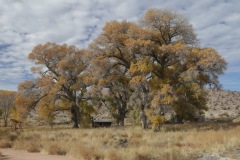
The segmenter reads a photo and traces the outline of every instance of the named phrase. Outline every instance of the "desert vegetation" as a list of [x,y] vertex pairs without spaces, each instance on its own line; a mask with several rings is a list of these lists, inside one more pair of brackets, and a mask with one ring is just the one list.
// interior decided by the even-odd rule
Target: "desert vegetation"
[[[209,99],[207,105],[208,106],[208,110],[205,115],[206,115],[206,117],[214,119],[218,118],[222,118],[226,117],[233,118],[238,117],[239,114],[240,116],[240,103],[239,105],[240,99],[240,93],[238,92],[222,90],[212,90],[208,92]],[[210,115],[211,114],[213,115]]]
[[[3,92],[4,98],[0,97],[5,100],[12,98],[9,105],[1,107],[0,113],[7,116],[4,121],[5,128],[0,129],[0,148],[10,148],[27,150],[29,152],[39,152],[51,155],[70,155],[78,159],[99,159],[116,160],[127,159],[131,160],[184,159],[197,159],[203,157],[205,153],[216,153],[223,157],[240,146],[239,129],[238,123],[195,123],[197,117],[202,115],[210,108],[212,117],[220,103],[222,112],[217,114],[221,118],[232,118],[227,111],[233,108],[239,110],[239,104],[233,102],[238,96],[237,94],[228,100],[231,106],[218,99],[225,99],[226,95],[221,94],[216,98],[209,101],[207,92],[212,92],[221,88],[218,78],[226,70],[227,62],[212,48],[203,48],[199,47],[197,38],[192,26],[184,16],[173,11],[161,9],[149,9],[143,17],[136,23],[125,20],[121,21],[113,21],[106,23],[100,35],[95,38],[86,49],[80,49],[72,45],[49,42],[35,46],[27,58],[35,64],[30,71],[37,76],[34,80],[27,80],[19,84],[17,93]],[[92,120],[100,113],[107,114],[108,118],[114,120],[114,127],[110,128],[96,129],[90,128]],[[68,125],[53,126],[58,113],[69,112],[71,116],[72,128]],[[27,126],[28,115],[33,111],[50,126]],[[20,122],[26,125],[20,130],[7,128],[7,123],[10,118],[12,122]],[[130,119],[130,123],[126,123],[126,118]],[[234,153],[230,157],[237,158]],[[186,122],[186,124],[176,124]]]
[[0,147],[12,147],[15,149],[26,150],[29,152],[40,152],[52,155],[66,155],[74,157],[77,159],[95,159],[118,160],[127,159],[131,160],[160,159],[173,160],[196,159],[200,158],[208,153],[216,153],[224,157],[237,158],[236,152],[236,148],[240,147],[240,138],[239,136],[240,128],[238,123],[227,124],[219,123],[220,124],[213,123],[203,124],[187,124],[163,125],[160,132],[154,132],[151,130],[143,130],[139,127],[118,127],[108,128],[86,129],[77,130],[69,128],[69,126],[65,126],[58,127],[52,130],[48,127],[27,128],[20,134],[7,130],[1,132],[9,133],[1,136],[0,141]]

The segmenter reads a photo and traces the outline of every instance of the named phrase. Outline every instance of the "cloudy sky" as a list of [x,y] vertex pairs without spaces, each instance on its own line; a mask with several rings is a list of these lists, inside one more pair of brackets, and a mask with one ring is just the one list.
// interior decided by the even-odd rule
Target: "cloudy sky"
[[190,22],[193,26],[201,42],[201,47],[212,47],[218,51],[228,62],[228,69],[224,75],[219,78],[223,85],[223,89],[240,91],[240,39],[240,0],[203,0],[199,1],[187,0],[122,0],[32,0],[0,0],[0,89],[17,90],[18,83],[28,79],[33,79],[30,70],[32,64],[27,60],[27,56],[35,45],[50,41],[51,42],[64,43],[76,45],[81,48],[87,46],[91,40],[95,38],[100,32],[105,23],[112,20],[121,20],[125,19],[136,22],[142,17],[146,10],[150,8],[165,8],[174,10],[183,14],[188,17]]

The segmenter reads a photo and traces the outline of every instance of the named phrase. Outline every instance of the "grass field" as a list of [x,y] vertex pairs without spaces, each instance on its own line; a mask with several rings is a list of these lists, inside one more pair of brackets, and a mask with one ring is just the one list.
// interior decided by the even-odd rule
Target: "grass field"
[[23,128],[25,129],[21,132],[13,132],[13,130],[9,128],[1,128],[0,133],[0,147],[5,148],[13,147],[15,149],[27,150],[29,152],[40,152],[55,155],[70,155],[78,159],[95,159],[118,160],[126,159],[131,160],[165,160],[197,159],[201,153],[216,153],[233,158],[237,158],[233,151],[237,148],[240,148],[240,124],[236,123],[204,123],[200,124],[189,124],[163,125],[160,132],[154,132],[151,130],[143,130],[137,127],[120,127],[88,129],[72,129],[68,126],[57,126],[52,130],[48,127]]

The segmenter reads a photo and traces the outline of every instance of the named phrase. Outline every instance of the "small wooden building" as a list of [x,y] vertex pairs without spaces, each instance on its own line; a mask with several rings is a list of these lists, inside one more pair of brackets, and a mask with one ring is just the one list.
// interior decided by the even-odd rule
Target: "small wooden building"
[[92,120],[92,126],[93,128],[102,127],[110,127],[112,125],[112,121],[110,120]]
[[200,122],[205,122],[206,120],[205,119],[205,115],[201,115],[193,117],[195,118],[195,122],[202,123]]

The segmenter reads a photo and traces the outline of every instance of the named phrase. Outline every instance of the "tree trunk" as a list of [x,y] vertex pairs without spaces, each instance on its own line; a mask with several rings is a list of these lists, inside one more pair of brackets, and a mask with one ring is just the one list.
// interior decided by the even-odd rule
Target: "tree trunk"
[[120,115],[119,120],[118,122],[120,126],[124,126],[124,123],[125,115]]
[[182,117],[177,115],[176,118],[176,122],[182,124],[183,122],[183,118]]
[[144,110],[141,110],[140,113],[139,117],[140,116],[139,118],[143,129],[147,129],[148,127],[148,122],[146,114]]
[[76,105],[72,105],[71,110],[73,124],[73,128],[79,128],[80,116],[80,112],[79,107],[75,104]]
[[123,109],[124,108],[119,108],[118,111],[116,118],[116,122],[118,126],[124,126],[124,120],[126,116],[126,111],[124,110],[126,107]]
[[142,128],[144,129],[148,129],[148,125],[147,118],[146,116],[144,119],[142,119],[141,123],[142,121]]
[[92,128],[95,128],[94,122],[94,118],[92,116],[91,118]]
[[4,118],[4,127],[7,127],[8,125],[7,119],[6,121]]
[[5,116],[4,114],[3,119],[4,123],[4,127],[7,127],[8,125],[8,116]]

